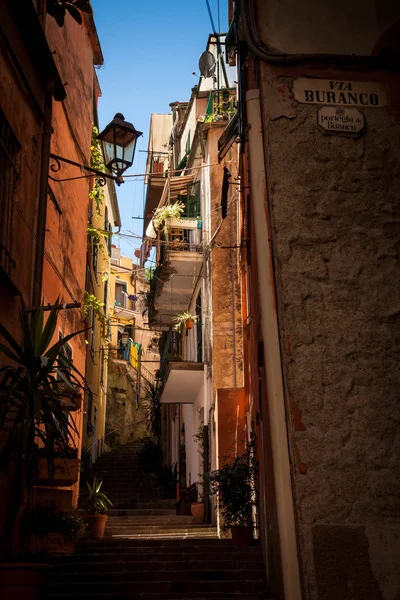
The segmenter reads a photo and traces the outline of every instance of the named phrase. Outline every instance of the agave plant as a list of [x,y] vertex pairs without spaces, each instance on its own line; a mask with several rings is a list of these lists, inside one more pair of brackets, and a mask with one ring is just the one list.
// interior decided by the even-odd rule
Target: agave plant
[[144,405],[146,410],[146,416],[147,424],[154,437],[159,441],[161,437],[161,414],[160,391],[160,387],[158,382],[153,383],[149,382],[146,382],[144,399],[145,401]]
[[5,343],[0,343],[0,351],[7,359],[2,361],[14,363],[0,368],[0,438],[3,442],[0,447],[0,473],[11,471],[12,487],[12,508],[14,520],[12,539],[13,552],[17,552],[20,544],[20,528],[22,519],[28,505],[30,491],[34,483],[39,453],[47,459],[49,477],[53,477],[53,464],[55,456],[59,456],[61,451],[67,456],[74,442],[74,434],[79,435],[74,422],[65,408],[65,400],[70,398],[70,391],[76,392],[85,388],[86,383],[84,379],[64,354],[63,347],[70,339],[82,332],[73,333],[50,345],[56,329],[59,300],[57,301],[44,324],[44,308],[41,307],[32,313],[30,323],[23,306],[20,312],[21,342],[14,338],[4,325],[0,324],[0,333]]
[[89,514],[105,514],[109,508],[113,506],[111,502],[104,492],[101,491],[101,489],[103,482],[99,480],[96,475],[91,486],[88,481],[86,483],[88,490],[88,499],[86,507],[85,512]]

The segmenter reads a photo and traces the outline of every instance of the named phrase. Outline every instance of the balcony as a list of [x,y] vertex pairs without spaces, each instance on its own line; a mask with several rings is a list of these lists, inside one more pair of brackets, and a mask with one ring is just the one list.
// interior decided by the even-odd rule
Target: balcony
[[194,228],[194,224],[202,223],[197,219],[183,218],[178,221],[187,221],[190,228],[171,228],[161,241],[160,258],[161,265],[155,270],[151,284],[151,289],[149,303],[149,320],[151,326],[168,328],[171,324],[173,316],[187,310],[188,302],[196,285],[202,269],[203,259],[201,239],[201,230]]
[[125,320],[133,320],[139,314],[134,309],[134,302],[129,298],[128,294],[123,292],[117,295],[116,300],[114,304],[114,318]]
[[225,88],[227,89],[214,90],[210,94],[205,117],[205,122],[215,122],[229,120],[236,114],[236,90],[233,88]]
[[160,365],[161,394],[160,398],[160,402],[166,404],[170,403],[189,404],[193,404],[197,397],[203,393],[204,381],[204,363],[200,362],[185,360],[181,358],[182,351],[180,334],[173,332],[170,327],[168,333],[164,333],[164,345]]

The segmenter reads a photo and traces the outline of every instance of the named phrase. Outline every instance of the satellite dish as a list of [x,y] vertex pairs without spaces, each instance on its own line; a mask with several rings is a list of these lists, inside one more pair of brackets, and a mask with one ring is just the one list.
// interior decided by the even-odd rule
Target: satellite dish
[[199,61],[199,68],[201,75],[206,78],[212,77],[214,73],[216,63],[214,55],[210,51],[206,51],[201,54]]

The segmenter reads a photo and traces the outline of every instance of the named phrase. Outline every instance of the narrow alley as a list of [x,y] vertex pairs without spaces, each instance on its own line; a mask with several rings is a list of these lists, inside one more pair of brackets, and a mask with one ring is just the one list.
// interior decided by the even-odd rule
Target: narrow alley
[[400,600],[400,0],[207,0],[135,2],[127,0],[0,0],[0,600],[253,600]]

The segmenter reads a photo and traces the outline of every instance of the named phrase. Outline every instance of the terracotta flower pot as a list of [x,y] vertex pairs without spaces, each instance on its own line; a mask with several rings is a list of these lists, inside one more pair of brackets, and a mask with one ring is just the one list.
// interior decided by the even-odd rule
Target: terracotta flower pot
[[41,600],[44,586],[47,582],[49,571],[52,569],[52,565],[32,563],[5,563],[0,565],[0,598],[3,600]]
[[88,534],[90,538],[96,539],[100,539],[104,537],[104,533],[107,519],[108,518],[106,514],[92,514],[90,515],[86,515],[85,518],[87,529]]
[[186,330],[187,329],[192,329],[194,325],[194,320],[192,319],[187,319],[185,323]]
[[204,503],[201,502],[191,503],[191,513],[195,522],[198,523],[203,523],[204,521],[204,516],[205,508]]
[[251,545],[253,538],[253,526],[231,526],[232,541],[235,546],[247,546]]

